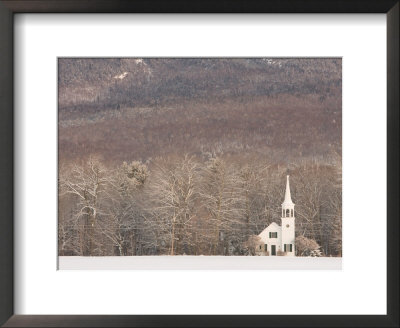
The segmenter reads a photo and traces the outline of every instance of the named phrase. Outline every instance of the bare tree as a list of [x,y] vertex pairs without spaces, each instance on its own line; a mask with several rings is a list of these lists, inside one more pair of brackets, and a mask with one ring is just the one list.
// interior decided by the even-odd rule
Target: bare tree
[[243,243],[243,247],[245,251],[244,250],[244,255],[248,255],[253,256],[257,255],[257,253],[261,253],[264,252],[264,246],[262,241],[260,237],[256,235],[252,235]]
[[318,244],[315,240],[307,238],[303,236],[298,236],[296,239],[296,251],[298,256],[311,256],[315,257],[317,256],[321,256],[320,246]]
[[106,169],[102,166],[98,160],[91,158],[82,166],[74,165],[68,170],[64,171],[59,180],[60,190],[60,198],[68,194],[74,197],[76,204],[76,210],[74,214],[74,226],[80,231],[80,253],[83,255],[93,255],[97,242],[95,238],[95,230],[98,218],[102,214],[102,197],[105,196],[105,188],[108,181],[107,173]]
[[210,244],[211,248],[210,253],[216,255],[232,255],[235,251],[235,247],[240,247],[241,242],[243,241],[240,235],[245,225],[244,210],[244,196],[240,187],[239,176],[232,165],[228,165],[222,158],[212,158],[206,165],[203,171],[203,178],[200,195],[201,195],[201,202],[206,214],[206,219],[211,229],[206,232],[210,234]]
[[99,222],[99,228],[101,232],[117,249],[117,254],[121,256],[124,255],[136,255],[140,254],[142,248],[140,244],[145,229],[144,220],[144,212],[142,204],[143,199],[142,194],[144,186],[149,174],[147,166],[140,162],[136,161],[129,164],[125,163],[115,171],[109,181],[108,197],[106,201],[106,213]]
[[153,217],[160,231],[159,236],[159,246],[164,247],[168,244],[168,254],[172,255],[188,253],[193,245],[191,226],[196,215],[194,210],[197,193],[195,181],[196,179],[197,164],[193,158],[186,155],[182,160],[170,162],[159,163],[156,168],[152,177],[150,184],[149,196],[151,200]]

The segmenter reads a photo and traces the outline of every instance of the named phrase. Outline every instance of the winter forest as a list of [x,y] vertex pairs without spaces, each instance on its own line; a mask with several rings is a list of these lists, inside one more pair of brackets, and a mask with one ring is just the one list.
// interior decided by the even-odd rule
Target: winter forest
[[291,58],[179,58],[113,58],[105,59],[60,58],[58,63],[59,111],[58,250],[59,256],[213,255],[252,256],[261,244],[257,235],[272,222],[280,223],[286,175],[290,174],[291,194],[295,204],[296,256],[342,256],[341,65],[341,59]]

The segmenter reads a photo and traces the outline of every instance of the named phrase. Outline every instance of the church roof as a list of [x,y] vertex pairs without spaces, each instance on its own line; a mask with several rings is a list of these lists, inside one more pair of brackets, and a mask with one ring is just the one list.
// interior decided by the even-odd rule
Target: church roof
[[289,179],[289,175],[287,175],[287,180],[286,185],[285,196],[284,203],[283,201],[282,205],[294,205],[294,203],[292,202],[290,190]]
[[276,223],[277,222],[273,222],[265,228],[259,235],[259,236],[263,234],[263,233],[272,229],[277,230],[281,229],[281,226]]
[[275,222],[272,222],[268,227],[273,226],[281,227]]

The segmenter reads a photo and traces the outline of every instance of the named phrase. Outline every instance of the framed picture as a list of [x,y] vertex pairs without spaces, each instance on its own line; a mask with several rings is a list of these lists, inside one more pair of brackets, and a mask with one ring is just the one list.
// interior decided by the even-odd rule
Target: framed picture
[[341,269],[342,253],[341,145],[342,58],[189,57],[93,58],[58,57],[58,180],[58,269],[194,269]]
[[0,222],[0,323],[6,326],[231,326],[398,326],[398,145],[399,99],[398,95],[399,1],[338,3],[333,1],[303,3],[295,0],[263,3],[248,2],[185,4],[178,2],[93,1],[84,3],[64,1],[0,1],[1,87],[1,201],[3,210]]

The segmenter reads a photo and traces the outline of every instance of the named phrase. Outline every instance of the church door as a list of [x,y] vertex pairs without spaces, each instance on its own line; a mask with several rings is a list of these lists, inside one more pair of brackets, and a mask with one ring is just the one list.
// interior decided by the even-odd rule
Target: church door
[[276,245],[271,245],[271,254],[272,256],[276,256]]

